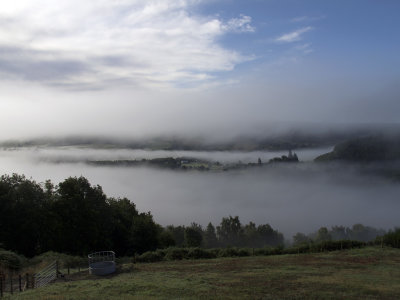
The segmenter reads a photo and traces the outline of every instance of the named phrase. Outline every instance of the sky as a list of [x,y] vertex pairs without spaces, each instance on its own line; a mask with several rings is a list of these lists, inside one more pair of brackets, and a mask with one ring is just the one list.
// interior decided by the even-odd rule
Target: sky
[[81,134],[132,137],[167,134],[197,135],[223,137],[251,132],[256,128],[268,129],[282,123],[298,124],[305,123],[319,124],[398,123],[400,112],[400,33],[400,2],[396,0],[186,0],[5,0],[0,9],[0,139],[10,139]]

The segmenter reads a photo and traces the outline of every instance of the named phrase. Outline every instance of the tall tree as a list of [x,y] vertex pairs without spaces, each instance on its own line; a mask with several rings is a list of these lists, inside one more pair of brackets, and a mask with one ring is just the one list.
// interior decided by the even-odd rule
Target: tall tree
[[204,244],[206,248],[213,248],[218,246],[218,242],[215,228],[211,222],[207,225],[205,232],[204,233]]
[[84,254],[101,249],[107,249],[111,247],[112,243],[110,238],[112,228],[110,211],[106,201],[106,197],[100,186],[91,186],[87,179],[83,177],[70,177],[60,183],[56,192],[56,197],[53,208],[58,220],[57,226],[56,249],[61,252],[65,252],[73,254]]
[[11,249],[28,256],[32,256],[39,253],[44,250],[48,250],[44,246],[48,224],[48,218],[46,218],[46,206],[45,197],[41,186],[34,181],[26,178],[22,175],[13,174],[12,176],[5,175],[1,176],[0,181],[0,241],[5,248]]
[[131,231],[133,224],[134,219],[138,214],[135,204],[130,201],[126,198],[120,199],[109,198],[107,201],[109,208],[111,216],[111,238],[114,251],[119,255],[125,255],[134,252],[133,245],[130,244],[131,238]]
[[220,226],[217,226],[217,234],[219,239],[223,246],[234,246],[239,244],[242,237],[242,229],[240,221],[238,216],[233,217],[229,215],[229,218],[223,218],[220,224]]
[[198,227],[196,228],[195,226],[185,227],[184,239],[185,237],[185,245],[188,247],[200,247],[202,243],[203,238],[202,236],[202,232]]

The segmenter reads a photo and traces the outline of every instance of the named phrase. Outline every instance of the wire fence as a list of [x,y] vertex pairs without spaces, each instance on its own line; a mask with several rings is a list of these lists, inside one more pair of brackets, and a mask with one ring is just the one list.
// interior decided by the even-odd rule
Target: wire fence
[[40,287],[44,286],[57,279],[58,275],[58,263],[59,262],[55,261],[42,270],[34,275],[34,287]]
[[59,276],[58,261],[54,261],[39,272],[34,274],[14,274],[13,272],[5,273],[0,273],[0,297],[11,295],[20,292],[30,289],[41,287],[46,285],[56,280]]
[[33,275],[29,274],[25,274],[25,275],[9,273],[9,274],[2,273],[1,275],[0,273],[0,297],[2,297],[6,295],[11,295],[16,293],[21,292],[29,288],[33,288],[33,284],[34,280]]

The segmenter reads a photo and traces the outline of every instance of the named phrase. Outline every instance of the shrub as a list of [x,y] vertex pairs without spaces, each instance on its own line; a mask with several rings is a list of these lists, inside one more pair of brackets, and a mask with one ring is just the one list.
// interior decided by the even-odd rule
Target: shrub
[[325,251],[332,251],[348,249],[355,248],[360,248],[366,245],[366,243],[360,241],[348,240],[340,240],[336,241],[324,241],[316,243],[312,242],[308,244],[301,244],[295,247],[292,247],[284,250],[283,253],[287,254],[304,253],[311,253]]
[[263,248],[255,249],[254,251],[254,255],[259,256],[265,256],[274,255],[278,255],[283,253],[283,251],[282,247],[278,247],[274,248],[270,247],[265,247],[267,248]]
[[239,251],[235,248],[224,248],[219,251],[219,257],[232,257],[239,256]]
[[2,269],[15,270],[19,270],[22,266],[22,265],[25,260],[25,258],[13,252],[5,250],[0,250],[0,268]]
[[203,259],[216,258],[216,254],[211,251],[199,248],[190,248],[187,257],[193,259]]
[[132,263],[134,259],[133,257],[128,256],[124,256],[122,257],[116,257],[116,259],[115,260],[117,265]]
[[158,249],[157,248],[156,253],[164,258],[166,254],[166,250],[164,249]]
[[49,251],[36,256],[29,261],[30,265],[36,265],[41,264],[43,265],[48,264],[56,260],[60,263],[60,267],[64,267],[64,268],[68,267],[73,268],[86,266],[88,265],[88,261],[87,257],[79,256],[75,256],[61,253],[50,251]]
[[221,248],[213,248],[211,249],[207,249],[208,252],[211,253],[211,254],[213,257],[217,257],[221,256],[219,254],[221,250]]
[[188,250],[183,248],[167,248],[166,251],[165,259],[168,260],[180,260],[184,259],[188,257]]
[[252,250],[248,248],[242,248],[238,250],[238,256],[243,257],[247,256],[251,256],[252,252]]
[[140,255],[137,259],[138,262],[155,262],[162,261],[164,257],[165,256],[162,256],[160,252],[156,251],[148,251]]

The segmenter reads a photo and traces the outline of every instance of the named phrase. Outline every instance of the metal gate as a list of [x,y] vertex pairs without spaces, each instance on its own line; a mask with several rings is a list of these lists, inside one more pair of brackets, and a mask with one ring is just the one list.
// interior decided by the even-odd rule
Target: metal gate
[[34,286],[35,288],[44,286],[50,283],[56,279],[57,279],[58,275],[58,263],[59,262],[55,261],[42,270],[34,275]]

